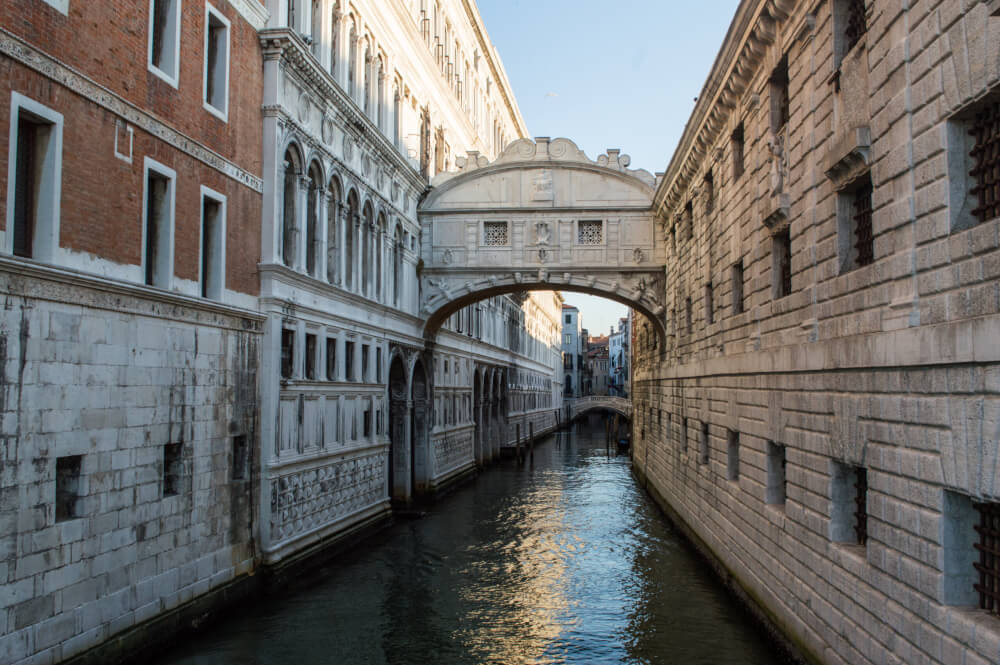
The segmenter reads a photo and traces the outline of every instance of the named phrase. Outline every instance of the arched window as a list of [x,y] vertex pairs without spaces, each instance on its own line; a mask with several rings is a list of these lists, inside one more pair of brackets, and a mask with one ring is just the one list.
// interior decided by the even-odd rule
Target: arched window
[[373,282],[372,277],[372,234],[374,220],[372,207],[370,202],[366,202],[362,214],[360,238],[361,257],[360,284],[361,288],[360,291],[362,295],[371,296]]
[[372,77],[371,75],[372,61],[370,49],[366,47],[364,56],[363,67],[363,92],[364,96],[363,101],[363,108],[365,113],[370,115],[370,106]]
[[384,116],[385,106],[385,99],[384,62],[380,55],[377,62],[377,70],[376,83],[377,87],[376,94],[375,121],[380,130],[385,128]]
[[330,54],[329,71],[336,79],[336,68],[339,58],[338,50],[340,45],[339,41],[340,21],[340,5],[339,0],[335,0],[332,4],[331,13],[331,27]]
[[322,0],[312,0],[311,5],[311,18],[310,35],[312,42],[311,50],[314,56],[318,61],[320,57],[322,42]]
[[281,234],[281,257],[284,264],[290,267],[294,267],[296,263],[297,251],[297,182],[300,172],[300,163],[294,147],[289,147],[284,156],[284,162]]
[[393,144],[398,148],[400,147],[401,105],[400,94],[397,86],[394,90],[392,115],[393,133],[392,131]]
[[356,79],[358,43],[356,29],[353,24],[350,31],[349,44],[348,73],[348,92],[352,98],[357,98]]
[[341,192],[339,184],[335,179],[331,179],[328,188],[327,235],[327,281],[333,284],[340,284],[340,249],[341,211],[340,207],[341,197]]
[[344,222],[345,226],[345,260],[344,264],[346,288],[353,290],[355,284],[354,279],[356,236],[355,232],[359,219],[359,209],[358,198],[356,192],[352,190],[348,196],[347,209],[347,217]]
[[375,291],[375,297],[379,302],[383,302],[384,298],[383,289],[383,264],[384,242],[386,230],[386,219],[384,214],[380,213],[377,226],[377,231],[375,241],[375,258],[376,256],[375,275],[376,282]]
[[395,236],[393,244],[393,281],[394,305],[398,307],[401,306],[402,265],[404,242],[403,233],[400,227],[396,226]]
[[309,179],[307,200],[305,236],[306,246],[306,270],[309,275],[317,276],[317,269],[319,262],[319,253],[320,235],[319,218],[323,195],[322,186],[322,177],[318,165],[314,162],[310,167],[308,175]]

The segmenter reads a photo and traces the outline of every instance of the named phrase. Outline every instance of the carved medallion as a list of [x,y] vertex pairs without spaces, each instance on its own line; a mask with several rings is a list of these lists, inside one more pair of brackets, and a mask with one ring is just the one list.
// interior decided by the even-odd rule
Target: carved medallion
[[325,144],[331,145],[334,139],[334,120],[329,114],[323,117],[322,128],[322,137]]
[[302,92],[299,97],[298,104],[298,118],[301,123],[306,123],[309,117],[312,102],[311,98],[307,92]]

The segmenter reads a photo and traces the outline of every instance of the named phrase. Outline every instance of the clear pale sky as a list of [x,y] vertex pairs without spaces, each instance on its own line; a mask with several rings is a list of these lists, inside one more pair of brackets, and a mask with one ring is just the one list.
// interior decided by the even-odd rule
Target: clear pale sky
[[[530,135],[572,138],[592,160],[609,148],[618,148],[632,157],[630,168],[643,168],[651,172],[665,171],[738,5],[738,0],[703,0],[694,3],[681,0],[620,0],[613,2],[590,0],[476,0],[487,30],[502,59]],[[604,333],[625,313],[625,306],[604,299],[566,292],[566,302],[581,309],[584,326],[593,334]]]

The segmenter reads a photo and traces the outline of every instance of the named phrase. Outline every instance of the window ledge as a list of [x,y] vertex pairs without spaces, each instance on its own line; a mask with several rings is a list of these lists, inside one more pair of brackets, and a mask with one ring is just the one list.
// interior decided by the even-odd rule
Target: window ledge
[[148,71],[168,84],[175,89],[178,89],[178,76],[172,76],[160,69],[151,63],[148,63]]
[[228,110],[221,110],[217,108],[208,102],[203,102],[203,108],[211,114],[219,119],[224,123],[228,123]]

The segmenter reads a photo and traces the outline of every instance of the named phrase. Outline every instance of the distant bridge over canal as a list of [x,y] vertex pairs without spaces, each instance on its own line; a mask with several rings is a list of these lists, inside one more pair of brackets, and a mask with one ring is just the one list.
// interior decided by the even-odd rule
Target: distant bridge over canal
[[571,421],[590,410],[606,410],[613,411],[631,419],[633,408],[631,399],[614,396],[588,396],[584,397],[563,399],[567,413],[567,420]]

